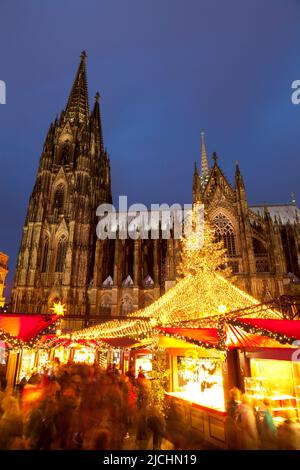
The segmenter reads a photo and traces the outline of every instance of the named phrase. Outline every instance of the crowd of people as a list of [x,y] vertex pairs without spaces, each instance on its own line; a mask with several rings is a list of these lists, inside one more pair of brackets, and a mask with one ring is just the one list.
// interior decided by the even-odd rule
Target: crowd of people
[[225,428],[230,449],[259,450],[300,450],[300,426],[297,422],[296,417],[296,410],[292,409],[287,409],[285,419],[276,427],[271,404],[269,399],[258,400],[256,399],[251,400],[247,395],[241,393],[239,389],[235,387],[230,392],[230,398],[227,404],[227,409],[228,415],[226,419]]
[[[121,374],[115,364],[109,365],[105,370],[95,366],[70,363],[61,366],[58,362],[49,369],[45,369],[42,373],[34,372],[28,380],[23,378],[15,390],[7,389],[5,376],[0,374],[0,450],[30,449],[35,450],[67,449],[72,450],[113,450],[133,448],[126,447],[130,439],[134,438],[134,449],[161,449],[163,439],[167,440],[165,416],[151,399],[152,381],[140,370],[136,376],[134,368],[130,367],[126,374]],[[243,395],[236,387],[230,391],[230,398],[227,404],[227,416],[225,424],[226,439],[230,449],[300,450],[300,426],[296,420],[295,409],[286,410],[286,418],[276,427],[269,399],[251,401],[247,395]]]
[[126,448],[126,441],[133,429],[137,448],[147,448],[150,435],[152,448],[159,448],[164,432],[164,417],[148,403],[151,390],[151,381],[140,371],[136,377],[132,366],[126,374],[121,374],[114,363],[105,370],[98,367],[79,364],[57,365],[41,373],[34,372],[28,380],[22,379],[17,390],[0,390],[0,449],[12,450],[21,449],[41,450],[60,449],[70,449],[113,450]]

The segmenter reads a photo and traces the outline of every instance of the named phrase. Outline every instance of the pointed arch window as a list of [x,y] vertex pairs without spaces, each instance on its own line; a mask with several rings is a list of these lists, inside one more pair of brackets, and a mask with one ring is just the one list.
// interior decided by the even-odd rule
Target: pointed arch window
[[44,244],[43,251],[41,267],[41,272],[43,273],[47,272],[48,264],[49,245],[49,240],[47,239],[46,239]]
[[55,189],[53,204],[53,209],[57,210],[57,211],[59,215],[63,213],[64,209],[65,191],[64,187],[65,186],[62,185],[58,186],[56,190]]
[[56,263],[55,272],[63,272],[64,268],[66,254],[67,248],[67,242],[65,238],[61,238],[58,244],[57,250]]
[[65,143],[63,146],[61,153],[61,162],[63,165],[68,163],[69,159],[70,148],[69,147],[68,143]]
[[253,248],[256,264],[256,272],[264,273],[265,272],[269,272],[270,270],[268,255],[268,252],[264,244],[258,239],[254,237],[253,238]]
[[217,241],[223,240],[225,247],[227,251],[227,255],[230,257],[232,256],[236,256],[236,247],[234,231],[233,227],[231,223],[223,214],[219,214],[214,218],[214,222],[216,229],[216,235]]

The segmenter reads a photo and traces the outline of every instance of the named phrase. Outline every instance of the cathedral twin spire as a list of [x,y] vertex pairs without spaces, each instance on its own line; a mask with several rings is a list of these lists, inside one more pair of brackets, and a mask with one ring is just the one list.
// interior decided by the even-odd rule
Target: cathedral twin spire
[[200,175],[198,172],[197,163],[195,162],[194,170],[193,185],[193,195],[194,201],[197,200],[199,201],[201,199],[200,195],[203,193],[209,179],[210,173],[210,167],[206,148],[205,139],[205,134],[203,130],[201,132],[201,148],[200,171]]
[[90,118],[100,132],[101,136],[101,142],[103,147],[103,139],[102,134],[100,113],[99,104],[100,95],[98,91],[95,96],[95,105],[90,117],[89,110],[88,85],[87,79],[86,62],[87,55],[85,51],[82,51],[80,58],[80,62],[68,100],[64,115],[65,119],[75,124],[88,124]]
[[205,134],[203,130],[201,132],[201,172],[200,176],[201,176],[204,178],[208,176],[209,176],[210,170],[209,162],[207,154],[206,146],[205,141]]
[[78,69],[72,88],[67,104],[65,114],[65,118],[73,122],[79,122],[80,124],[88,122],[89,114],[88,89],[86,67],[86,63],[85,63],[87,55],[85,51],[83,51],[80,56],[81,60]]

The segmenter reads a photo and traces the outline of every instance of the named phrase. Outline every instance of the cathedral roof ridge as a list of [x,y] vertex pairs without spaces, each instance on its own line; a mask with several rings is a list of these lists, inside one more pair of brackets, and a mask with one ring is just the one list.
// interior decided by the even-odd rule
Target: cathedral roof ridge
[[268,207],[266,208],[275,207],[291,207],[296,208],[299,210],[295,204],[291,202],[289,203],[273,203],[255,204],[250,204],[249,207],[252,208],[261,208]]
[[284,224],[297,222],[297,219],[300,215],[300,211],[298,207],[291,203],[287,204],[269,204],[253,205],[249,205],[250,210],[254,212],[263,218],[266,208],[272,220],[275,222],[275,218],[280,221]]

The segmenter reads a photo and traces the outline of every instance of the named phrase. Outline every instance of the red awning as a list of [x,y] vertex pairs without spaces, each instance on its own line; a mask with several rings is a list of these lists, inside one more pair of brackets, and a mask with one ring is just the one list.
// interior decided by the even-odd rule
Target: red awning
[[54,315],[47,315],[19,314],[0,314],[0,330],[13,336],[25,342],[30,340],[36,337],[40,333],[56,321],[57,317]]
[[259,347],[268,348],[278,348],[287,347],[287,345],[280,344],[280,343],[273,339],[256,334],[249,333],[245,331],[239,327],[226,324],[226,346],[231,349],[238,348],[255,348]]
[[267,319],[245,318],[238,318],[238,321],[245,324],[268,330],[275,333],[281,333],[289,337],[294,337],[300,340],[300,320],[293,320]]
[[179,337],[178,339],[185,339],[188,341],[189,337],[193,340],[199,341],[216,346],[218,343],[218,332],[216,328],[159,328],[157,329],[167,334],[173,335]]
[[140,341],[131,338],[125,337],[119,337],[115,338],[100,338],[101,341],[108,344],[110,346],[116,348],[127,348],[131,347],[135,344],[138,344],[139,342]]
[[[248,333],[240,327],[227,324],[225,325],[226,339],[226,346],[231,349],[238,348],[255,348],[259,347],[268,348],[279,348],[290,347],[292,346],[282,344],[273,339],[257,334]],[[218,332],[217,328],[158,328],[162,333],[176,337],[187,341],[192,340],[200,341],[198,342],[213,346],[218,346]],[[283,320],[258,320],[261,321],[280,322]],[[262,326],[256,325],[261,328],[270,329],[266,326]],[[295,320],[287,322],[294,323]],[[279,324],[277,327],[280,328]]]

